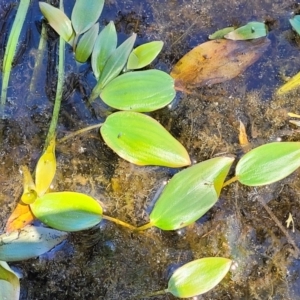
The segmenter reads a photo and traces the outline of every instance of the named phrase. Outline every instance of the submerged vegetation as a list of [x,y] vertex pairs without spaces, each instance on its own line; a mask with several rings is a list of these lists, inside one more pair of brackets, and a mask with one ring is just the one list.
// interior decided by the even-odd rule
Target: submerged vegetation
[[[97,22],[104,6],[104,1],[94,0],[87,3],[83,0],[76,0],[70,19],[64,12],[62,0],[59,9],[45,2],[40,2],[40,9],[49,24],[59,35],[58,73],[55,102],[51,121],[43,152],[39,159],[32,176],[27,166],[21,166],[23,178],[23,193],[19,203],[7,222],[6,233],[1,235],[0,254],[0,296],[5,299],[19,299],[20,285],[18,277],[7,263],[36,257],[50,250],[68,237],[67,233],[89,229],[99,224],[104,220],[123,226],[129,231],[137,234],[154,227],[164,231],[177,230],[191,225],[206,213],[217,203],[223,188],[236,181],[243,185],[253,187],[268,185],[286,177],[300,167],[300,142],[271,142],[257,147],[247,152],[234,164],[236,158],[231,155],[221,155],[193,164],[187,149],[151,116],[145,114],[162,108],[170,104],[174,99],[178,90],[189,93],[196,88],[226,81],[235,77],[260,58],[271,42],[267,39],[267,29],[265,23],[251,22],[238,28],[230,27],[212,34],[209,41],[194,48],[175,65],[170,75],[160,70],[150,70],[149,65],[156,59],[163,47],[163,41],[149,42],[134,48],[137,36],[135,32],[118,46],[117,29],[111,21],[99,31],[100,26]],[[88,101],[90,105],[96,103],[109,107],[104,122],[74,132],[59,140],[59,143],[69,143],[74,136],[96,128],[107,146],[113,150],[119,157],[133,164],[141,166],[162,166],[176,169],[185,167],[174,175],[166,185],[149,213],[149,222],[140,226],[133,225],[114,217],[107,215],[100,201],[86,194],[72,191],[52,191],[51,186],[57,170],[55,151],[58,120],[63,92],[65,61],[65,43],[69,44],[77,63],[86,63],[91,65],[96,83],[91,92]],[[170,293],[179,298],[193,297],[207,292],[216,286],[228,273],[233,264],[232,258],[212,257],[197,258],[176,269],[171,276],[166,289],[156,292],[147,291],[138,297],[143,298]],[[18,31],[13,27],[11,33],[15,41],[14,45],[6,48],[10,59],[6,70],[4,59],[3,65],[2,90],[7,90],[5,72],[10,70],[22,22],[19,20]],[[5,92],[1,97],[1,116],[5,118]],[[37,220],[46,226],[28,225]],[[236,174],[228,179],[227,177],[234,169]],[[293,241],[292,246],[299,253],[297,246]],[[26,15],[26,11],[21,5],[22,0],[19,7]],[[292,240],[285,230],[288,241]],[[247,136],[242,140],[247,141]]]

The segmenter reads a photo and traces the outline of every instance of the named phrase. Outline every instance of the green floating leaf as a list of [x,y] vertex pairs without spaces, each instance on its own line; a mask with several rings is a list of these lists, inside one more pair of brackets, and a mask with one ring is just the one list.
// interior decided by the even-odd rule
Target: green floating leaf
[[255,39],[266,36],[267,34],[267,29],[265,24],[260,22],[250,22],[245,25],[232,31],[224,36],[226,39],[235,40],[244,40]]
[[87,61],[91,54],[92,53],[95,42],[98,35],[99,27],[99,23],[95,23],[89,30],[85,32],[79,41],[76,47],[75,54],[75,59],[79,62],[83,63]]
[[164,230],[175,230],[186,226],[194,222],[206,213],[217,201],[224,181],[234,159],[227,157],[218,157],[204,161],[192,166],[178,173],[169,181],[155,205],[150,215],[150,224]]
[[65,231],[77,231],[87,229],[92,227],[99,223],[102,219],[102,209],[99,203],[91,197],[84,194],[73,192],[57,192],[53,193],[49,193],[39,198],[30,206],[33,214],[42,222],[53,228]]
[[117,45],[117,36],[116,29],[114,24],[111,20],[108,25],[101,31],[96,40],[92,54],[91,62],[93,71],[96,78],[98,80],[100,75],[107,60],[110,56],[116,49]]
[[106,85],[100,95],[101,99],[108,105],[119,110],[128,110],[140,112],[148,112],[156,110],[168,105],[174,98],[176,94],[174,86],[174,81],[172,77],[166,73],[158,70],[148,70],[146,71],[139,71],[126,73],[114,79]]
[[106,84],[107,84],[113,79],[118,76],[125,66],[129,55],[132,50],[134,44],[136,39],[136,34],[134,34],[122,43],[111,55],[106,62],[102,72],[97,83],[92,92],[91,99],[92,100],[96,99]]
[[115,151],[119,156],[128,161],[138,165],[155,165],[173,167],[181,167],[191,164],[189,156],[185,148],[162,126],[158,122],[152,118],[143,114],[135,112],[117,112],[110,115],[100,129],[102,137],[109,147]]
[[176,270],[171,277],[168,283],[167,293],[168,291],[175,296],[180,298],[184,298],[193,297],[207,292],[216,286],[226,275],[230,269],[232,262],[230,259],[219,257],[208,257],[206,258],[198,259],[184,265]]
[[0,261],[0,299],[15,300],[19,300],[20,290],[20,285],[18,276],[14,273],[14,271],[10,268],[6,262],[2,261]]
[[208,36],[209,39],[211,40],[220,39],[224,38],[225,35],[233,31],[234,29],[235,31],[235,27],[228,27],[221,29]]
[[0,260],[7,261],[18,261],[27,259],[38,256],[48,251],[64,240],[68,235],[64,232],[63,232],[48,228],[31,226],[27,226],[20,230],[14,231],[8,234],[4,234],[0,235]]
[[294,30],[300,35],[300,15],[296,15],[291,19],[289,19],[289,21]]
[[56,172],[56,167],[55,146],[55,136],[50,142],[47,148],[39,160],[36,167],[36,176],[35,174],[36,180],[36,191],[39,196],[41,196],[46,193],[46,192],[49,188],[52,182]]
[[72,24],[77,36],[78,35],[81,34],[85,32],[89,29],[96,23],[100,16],[102,12],[104,4],[104,0],[88,0],[88,2],[85,0],[76,0],[72,13],[71,18]]
[[144,67],[148,65],[155,59],[162,49],[163,45],[163,41],[154,41],[142,45],[134,49],[131,53],[128,59],[127,65],[127,69],[139,69]]
[[50,25],[65,41],[71,45],[72,45],[74,38],[75,34],[70,20],[65,14],[63,11],[45,2],[39,2],[39,6],[41,11],[44,16],[48,21]]
[[241,158],[236,167],[236,177],[242,184],[250,186],[257,186],[266,185],[280,180],[286,177],[296,170],[300,165],[300,142],[275,142],[273,143],[265,144],[250,151]]

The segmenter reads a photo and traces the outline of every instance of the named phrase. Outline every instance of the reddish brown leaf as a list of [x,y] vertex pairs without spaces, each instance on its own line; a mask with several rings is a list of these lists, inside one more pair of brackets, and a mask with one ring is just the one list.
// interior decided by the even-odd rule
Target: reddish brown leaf
[[270,44],[270,40],[265,38],[248,41],[215,40],[206,42],[196,47],[179,60],[179,61],[174,67],[170,74],[175,80],[175,85],[177,90],[187,91],[192,88],[215,84],[229,80],[235,77],[244,71],[249,66],[255,62],[260,57]]
[[6,232],[8,233],[22,228],[33,221],[35,218],[32,213],[29,206],[21,203],[18,203],[14,211],[13,211],[6,224]]

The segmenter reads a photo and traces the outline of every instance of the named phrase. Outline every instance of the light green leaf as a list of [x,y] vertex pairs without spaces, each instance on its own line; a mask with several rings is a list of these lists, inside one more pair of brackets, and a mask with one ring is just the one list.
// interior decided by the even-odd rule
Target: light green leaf
[[20,285],[18,276],[14,273],[14,271],[10,268],[6,262],[2,261],[0,261],[0,299],[15,300],[19,300],[20,290]]
[[224,38],[225,35],[231,32],[236,29],[233,27],[227,27],[222,29],[221,29],[208,36],[209,39],[211,40],[220,39]]
[[8,234],[4,234],[0,235],[0,260],[7,261],[18,261],[27,259],[38,256],[48,251],[61,242],[67,237],[67,233],[48,228],[31,226],[27,226],[20,230],[14,231]]
[[72,13],[71,18],[72,24],[77,36],[78,35],[81,34],[85,32],[89,29],[96,23],[100,16],[102,12],[104,4],[104,0],[76,0]]
[[155,205],[150,215],[150,224],[164,230],[175,230],[186,226],[194,222],[206,213],[217,201],[224,181],[234,159],[227,157],[218,157],[198,163],[178,173],[169,181]]
[[244,40],[255,39],[266,36],[267,34],[267,29],[265,24],[260,22],[250,22],[245,25],[232,31],[224,36],[226,39],[235,40]]
[[55,135],[52,140],[49,143],[48,147],[40,158],[37,164],[36,169],[36,182],[35,187],[36,185],[36,191],[39,196],[42,196],[49,188],[52,182],[56,172],[56,167],[55,146]]
[[98,80],[100,75],[107,60],[110,56],[116,49],[117,45],[117,36],[116,29],[114,24],[111,20],[108,25],[101,31],[96,40],[92,54],[91,62],[93,71],[96,78]]
[[105,86],[100,96],[103,101],[108,105],[119,110],[128,110],[142,112],[150,112],[161,108],[169,104],[174,98],[176,94],[174,86],[174,81],[172,77],[166,73],[158,70],[148,70],[146,71],[139,71],[126,73],[114,79]]
[[236,167],[236,177],[242,184],[250,186],[259,186],[269,184],[280,180],[286,177],[296,170],[300,165],[300,142],[275,142],[273,143],[265,144],[250,151],[241,158]]
[[277,91],[277,95],[281,95],[291,91],[292,90],[298,88],[300,84],[300,72],[295,75],[278,89]]
[[134,34],[123,42],[111,55],[106,62],[102,72],[96,85],[93,90],[91,95],[90,100],[93,100],[97,98],[104,87],[107,84],[113,79],[118,76],[125,66],[129,55],[132,50],[134,44],[136,39],[136,34]]
[[230,259],[219,257],[209,257],[205,258],[199,259],[188,263],[179,268],[174,272],[169,281],[167,291],[173,294],[174,296],[182,298],[194,297],[207,292],[216,286],[226,275],[230,269],[232,262]]
[[150,64],[157,56],[160,52],[163,46],[163,42],[161,41],[154,41],[142,45],[134,49],[131,53],[128,59],[127,65],[127,69],[139,69],[144,67]]
[[294,30],[300,35],[300,15],[296,15],[291,19],[289,19],[289,21]]
[[152,118],[143,114],[135,112],[116,112],[109,116],[100,129],[102,137],[109,147],[115,151],[119,156],[128,161],[138,165],[155,165],[173,167],[181,167],[191,164],[189,156],[185,148],[162,126],[158,122]]
[[95,23],[87,32],[86,31],[80,39],[77,45],[75,52],[75,59],[79,62],[83,63],[87,61],[87,60],[90,56],[93,50],[94,45],[98,34],[99,28],[99,23]]
[[102,219],[102,209],[100,205],[96,200],[89,196],[84,194],[73,192],[57,192],[53,193],[49,193],[39,198],[30,206],[33,214],[42,222],[53,228],[65,231],[77,231],[90,228],[99,223]]
[[27,166],[21,166],[21,169],[20,167],[23,177],[23,193],[21,197],[22,202],[25,204],[30,204],[34,202],[36,200],[37,196],[36,188],[32,177],[30,172]]
[[71,45],[73,44],[73,42],[75,34],[70,20],[65,14],[63,11],[45,2],[39,2],[39,6],[41,11],[44,16],[48,21],[50,25],[65,41]]

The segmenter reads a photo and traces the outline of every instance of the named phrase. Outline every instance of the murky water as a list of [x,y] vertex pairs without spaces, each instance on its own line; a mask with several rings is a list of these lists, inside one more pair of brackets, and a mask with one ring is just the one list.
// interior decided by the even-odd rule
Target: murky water
[[[216,288],[197,299],[300,299],[300,266],[292,245],[257,199],[262,199],[284,226],[290,212],[295,220],[295,233],[288,229],[290,236],[300,246],[300,234],[299,170],[287,178],[265,188],[251,188],[236,184],[224,188],[219,201],[210,211],[193,225],[177,232],[163,232],[154,228],[142,234],[136,234],[105,221],[96,228],[85,232],[71,234],[68,240],[53,251],[38,258],[10,265],[19,269],[24,274],[21,283],[21,299],[132,299],[138,295],[165,288],[170,275],[176,267],[194,259],[209,256],[231,257],[238,266]],[[209,34],[222,27],[244,24],[252,20],[267,21],[271,45],[263,57],[243,74],[228,82],[197,90],[191,95],[179,94],[172,106],[150,114],[163,124],[188,150],[193,160],[200,161],[222,154],[232,154],[239,158],[242,153],[238,140],[239,119],[245,124],[252,145],[256,146],[279,139],[297,141],[300,137],[295,127],[288,122],[287,112],[299,112],[299,93],[295,92],[283,97],[274,96],[275,89],[283,83],[282,74],[288,76],[300,71],[300,39],[292,32],[288,20],[292,13],[300,11],[300,7],[293,1],[221,1],[177,0],[119,1],[109,0],[106,4],[101,20],[103,24],[111,20],[115,21],[121,42],[133,31],[138,33],[138,43],[159,39],[165,41],[165,47],[153,66],[168,71],[187,52],[198,44],[206,41]],[[19,198],[22,187],[22,179],[18,169],[24,163],[33,170],[42,149],[51,117],[55,87],[55,61],[56,41],[55,36],[51,38],[34,94],[28,92],[39,38],[39,22],[41,18],[36,1],[33,1],[27,25],[31,32],[24,54],[17,63],[11,78],[5,119],[0,121],[0,176],[1,230]],[[136,225],[146,224],[153,197],[174,171],[166,168],[135,166],[120,159],[104,144],[97,131],[89,133],[57,146],[58,169],[54,190],[69,190],[86,193],[102,201],[107,214]],[[76,66],[71,53],[67,53],[65,98],[63,102],[59,120],[58,135],[62,136],[69,132],[101,121],[105,113],[96,107],[88,107],[86,99],[95,83],[87,66]],[[6,1],[0,1],[0,14],[8,7]],[[171,294],[152,299],[176,299]],[[66,1],[68,13],[75,1]]]

